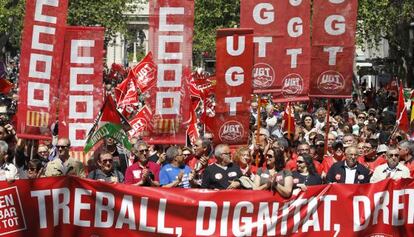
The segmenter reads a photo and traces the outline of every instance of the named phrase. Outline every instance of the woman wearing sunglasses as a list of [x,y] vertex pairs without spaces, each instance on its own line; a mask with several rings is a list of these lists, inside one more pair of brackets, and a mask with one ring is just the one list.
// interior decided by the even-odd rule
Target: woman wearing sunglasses
[[270,148],[266,154],[266,168],[259,168],[255,177],[255,189],[260,190],[266,190],[270,189],[278,193],[283,197],[287,198],[291,196],[293,184],[293,180],[291,172],[287,170],[284,170],[285,162],[283,152],[279,149],[274,148]]
[[322,180],[320,176],[318,174],[314,165],[313,160],[310,155],[306,154],[302,154],[300,155],[299,155],[296,162],[297,162],[297,171],[294,171],[292,175],[293,175],[293,189],[299,188],[303,191],[307,191],[307,186],[313,185],[317,185],[322,184]]

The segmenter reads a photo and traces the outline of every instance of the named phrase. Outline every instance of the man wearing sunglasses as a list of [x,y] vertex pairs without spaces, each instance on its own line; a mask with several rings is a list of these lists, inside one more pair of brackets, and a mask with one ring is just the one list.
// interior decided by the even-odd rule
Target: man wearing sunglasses
[[125,184],[131,184],[139,186],[151,186],[156,187],[160,186],[159,183],[159,178],[160,166],[156,163],[149,160],[149,149],[147,143],[143,141],[138,141],[134,146],[135,149],[132,150],[133,154],[136,158],[134,164],[128,167],[125,173]]
[[379,166],[375,169],[370,181],[371,183],[375,183],[383,180],[389,178],[391,178],[395,180],[402,178],[410,178],[410,172],[408,168],[402,164],[400,162],[400,156],[398,148],[391,148],[386,152],[386,157],[387,163]]
[[118,170],[113,167],[113,161],[112,153],[108,151],[104,151],[99,154],[99,159],[96,161],[98,168],[89,173],[88,178],[92,179],[106,182],[111,183],[123,183],[124,181],[124,177],[122,173]]
[[70,157],[69,153],[71,144],[69,138],[60,138],[57,143],[56,147],[58,151],[58,159],[54,159],[53,161],[48,162],[45,171],[45,176],[49,176],[72,175],[84,178],[86,177],[83,163],[81,161],[74,158]]

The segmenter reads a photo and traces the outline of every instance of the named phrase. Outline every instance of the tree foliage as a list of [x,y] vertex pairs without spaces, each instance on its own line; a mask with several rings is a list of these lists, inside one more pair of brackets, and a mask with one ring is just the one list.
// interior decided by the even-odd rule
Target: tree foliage
[[[223,0],[195,0],[195,16],[194,25],[193,54],[214,57],[215,52],[216,30],[220,28],[231,28],[239,25],[240,7],[240,1],[238,0],[233,1]],[[199,58],[195,58],[195,64],[199,63]]]
[[410,53],[413,49],[412,47],[413,42],[410,42],[409,32],[410,28],[410,23],[414,21],[414,0],[359,0],[358,23],[357,29],[358,41],[360,44],[364,41],[367,42],[369,47],[375,47],[382,38],[387,39],[390,47],[390,55],[391,63],[388,68],[385,68],[387,71],[404,79],[410,84],[414,80],[413,73],[414,60]]
[[[135,11],[140,3],[146,2],[149,0],[69,0],[69,4],[68,17],[67,21],[68,25],[87,26],[102,26],[106,28],[106,40],[114,36],[116,32],[126,33],[126,27],[128,19],[125,13],[130,13]],[[25,2],[24,0],[0,0],[0,49],[6,46],[11,46],[16,48],[20,47],[21,35],[23,26]]]

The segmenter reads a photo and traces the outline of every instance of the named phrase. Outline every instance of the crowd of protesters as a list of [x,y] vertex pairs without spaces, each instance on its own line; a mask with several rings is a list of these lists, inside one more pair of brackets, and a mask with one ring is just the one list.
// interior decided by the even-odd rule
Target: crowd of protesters
[[[414,143],[407,133],[396,128],[396,99],[395,95],[382,89],[376,91],[361,86],[352,98],[346,100],[340,99],[332,100],[328,115],[326,100],[314,100],[304,103],[292,103],[294,120],[293,129],[288,129],[284,118],[286,111],[283,104],[273,103],[270,97],[263,103],[254,96],[251,104],[250,137],[248,144],[241,146],[230,146],[226,144],[213,144],[213,133],[205,132],[192,146],[166,145],[150,145],[140,138],[131,138],[132,148],[129,152],[111,138],[107,138],[95,151],[94,155],[86,165],[70,156],[71,143],[68,138],[60,137],[55,142],[47,141],[29,141],[17,137],[13,124],[15,113],[11,110],[17,101],[17,86],[8,95],[1,95],[10,102],[0,104],[8,109],[0,114],[0,180],[30,179],[53,176],[70,175],[112,183],[123,183],[136,186],[145,186],[171,188],[241,189],[268,190],[279,193],[283,197],[290,197],[293,192],[306,191],[308,186],[330,183],[361,184],[378,182],[388,178],[396,179],[414,177]],[[259,118],[261,127],[257,128]],[[107,89],[112,89],[110,84]]]

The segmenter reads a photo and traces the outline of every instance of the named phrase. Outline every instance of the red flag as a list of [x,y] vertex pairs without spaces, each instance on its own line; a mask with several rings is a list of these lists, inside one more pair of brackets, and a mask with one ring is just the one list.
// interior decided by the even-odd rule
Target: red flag
[[128,133],[130,138],[139,135],[147,135],[142,133],[145,131],[148,131],[152,129],[150,128],[151,124],[151,119],[152,115],[151,110],[147,107],[149,106],[143,106],[131,121],[129,121],[130,124],[132,128]]
[[[284,123],[283,130],[289,133],[294,133],[295,129],[294,111],[293,106],[290,105],[290,103],[288,103],[283,115]],[[290,122],[290,126],[289,124]]]
[[406,108],[404,98],[403,88],[402,83],[400,83],[398,100],[397,115],[397,122],[399,129],[404,130],[402,131],[408,132],[409,128],[409,122]]
[[190,90],[190,95],[195,97],[199,97],[200,99],[204,101],[212,92],[216,83],[216,80],[215,75],[210,76],[205,73],[203,73],[193,72],[190,78],[189,86]]
[[131,71],[131,72],[134,77],[133,77],[138,88],[140,89],[141,93],[143,93],[155,86],[156,83],[157,67],[153,60],[153,57],[151,52],[149,52]]
[[189,137],[192,144],[194,144],[197,139],[201,137],[200,136],[197,126],[197,119],[196,110],[199,104],[200,104],[200,100],[198,98],[194,98],[193,96],[191,103],[190,112],[190,120],[189,125],[186,132]]
[[132,71],[132,69],[129,73],[127,78],[115,88],[115,94],[117,102],[118,107],[123,108],[129,105],[137,104],[138,102],[138,96],[137,85],[136,80]]
[[5,79],[0,79],[0,93],[7,94],[8,94],[13,87],[13,84],[9,81]]

